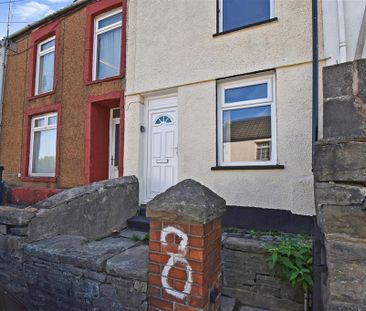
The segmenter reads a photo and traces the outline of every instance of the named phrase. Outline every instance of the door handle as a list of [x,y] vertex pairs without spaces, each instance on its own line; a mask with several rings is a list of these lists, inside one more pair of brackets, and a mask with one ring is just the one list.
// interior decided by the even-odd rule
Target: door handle
[[111,166],[114,166],[114,158],[112,154],[111,159]]
[[170,161],[167,159],[163,160],[156,160],[156,163],[162,164],[167,163]]

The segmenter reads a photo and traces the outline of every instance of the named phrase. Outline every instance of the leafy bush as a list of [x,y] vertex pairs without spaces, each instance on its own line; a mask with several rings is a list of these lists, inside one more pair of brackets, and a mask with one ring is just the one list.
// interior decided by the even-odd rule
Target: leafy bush
[[269,268],[273,274],[285,279],[289,281],[293,287],[302,286],[302,287],[306,293],[313,287],[312,268],[312,246],[310,241],[304,239],[304,238],[300,236],[296,238],[284,238],[279,244],[269,247],[270,257],[267,259]]

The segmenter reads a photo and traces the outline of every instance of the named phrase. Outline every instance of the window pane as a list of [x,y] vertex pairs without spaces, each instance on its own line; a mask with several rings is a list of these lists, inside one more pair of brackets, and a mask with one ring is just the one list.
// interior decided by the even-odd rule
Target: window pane
[[44,125],[44,120],[45,122],[44,118],[40,119],[36,119],[34,122],[34,127],[43,127]]
[[46,43],[41,45],[41,51],[44,51],[55,46],[55,41],[54,39]]
[[51,91],[53,88],[54,65],[54,52],[52,52],[44,55],[40,57],[39,73],[38,90],[38,94],[39,94]]
[[260,84],[247,86],[228,89],[225,90],[225,103],[231,103],[243,101],[259,99],[268,97],[267,84],[268,83],[264,83]]
[[[257,159],[257,147],[260,142],[264,140],[269,143],[271,139],[271,105],[259,107],[229,110],[223,111],[223,158],[224,162],[243,162],[260,160],[262,161],[265,159]],[[268,152],[268,157],[264,160],[270,160],[270,152]]]
[[48,125],[56,125],[57,123],[57,116],[51,116],[53,117],[49,117],[48,120]]
[[33,150],[32,173],[46,173],[50,174],[55,173],[56,148],[56,129],[52,129],[50,130],[39,131],[34,133],[33,144]]
[[266,20],[270,18],[270,0],[223,0],[223,31],[229,30],[262,21]]
[[117,28],[112,30],[99,35],[98,34],[97,41],[97,69],[96,78],[101,79],[112,76],[117,76],[120,72],[121,33],[121,28]]
[[119,136],[120,124],[116,124],[115,127],[115,139],[114,144],[115,142],[114,151],[115,151],[114,158],[114,166],[116,166],[117,168],[119,161]]
[[120,109],[113,109],[112,115],[114,115],[111,117],[116,118],[120,118]]
[[106,18],[99,21],[98,22],[98,29],[103,28],[110,25],[117,23],[122,21],[122,12],[116,14]]

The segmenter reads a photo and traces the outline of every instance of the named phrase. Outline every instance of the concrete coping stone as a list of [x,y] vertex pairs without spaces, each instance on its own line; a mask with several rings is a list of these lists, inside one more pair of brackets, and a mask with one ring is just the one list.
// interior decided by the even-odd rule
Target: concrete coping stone
[[0,222],[1,224],[12,225],[18,226],[27,225],[33,217],[35,217],[37,210],[36,208],[26,207],[28,208],[21,208],[9,206],[0,206]]
[[106,264],[106,271],[108,274],[130,279],[143,281],[147,282],[148,266],[148,245],[141,245],[136,247],[131,248],[109,259]]
[[94,182],[90,184],[78,187],[67,189],[56,194],[48,198],[33,205],[36,209],[49,209],[54,207],[77,199],[81,197],[98,191],[101,192],[105,191],[106,189],[118,187],[123,187],[130,184],[138,184],[138,179],[134,176],[124,176],[124,177]]
[[136,246],[137,242],[121,237],[109,237],[96,241],[89,242],[86,238],[80,236],[66,235],[62,235],[31,243],[25,246],[25,252],[26,254],[46,261],[72,265],[77,267],[84,268],[96,271],[104,271],[107,260],[129,248]]
[[263,254],[268,253],[268,247],[270,243],[271,242],[267,242],[257,239],[253,239],[241,237],[229,237],[225,239],[223,244],[223,248],[238,251],[246,252]]
[[170,188],[165,192],[158,195],[147,204],[147,216],[153,218],[159,218],[163,220],[205,224],[223,215],[226,208],[226,204],[225,200],[209,189],[196,181],[191,179],[187,179]]

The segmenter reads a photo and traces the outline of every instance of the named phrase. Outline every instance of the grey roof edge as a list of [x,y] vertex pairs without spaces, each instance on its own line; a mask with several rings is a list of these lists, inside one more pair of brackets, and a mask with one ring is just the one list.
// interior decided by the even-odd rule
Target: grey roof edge
[[89,3],[97,0],[78,0],[67,6],[41,19],[33,23],[28,25],[21,29],[13,33],[9,36],[9,39],[13,40],[26,33],[44,24],[46,24],[61,16],[70,12],[70,14],[73,9],[80,9],[82,8]]

